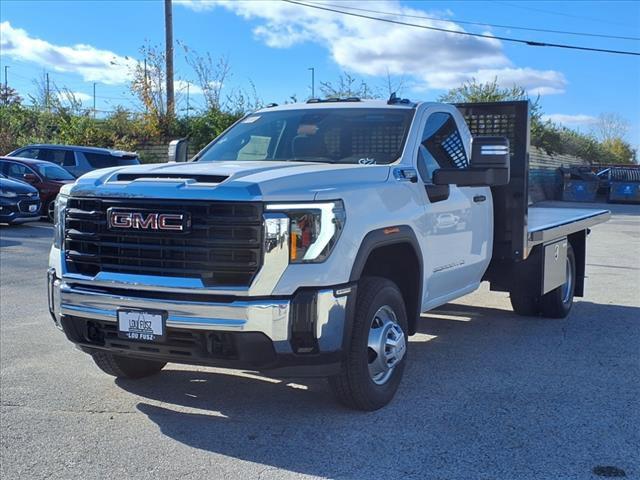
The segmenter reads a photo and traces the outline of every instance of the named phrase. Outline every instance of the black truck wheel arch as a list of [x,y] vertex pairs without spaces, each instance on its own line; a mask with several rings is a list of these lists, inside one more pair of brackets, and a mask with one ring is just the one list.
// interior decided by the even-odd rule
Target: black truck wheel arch
[[[406,225],[397,225],[374,230],[368,233],[363,239],[353,265],[350,277],[350,282],[357,282],[363,275],[384,276],[397,283],[405,298],[409,327],[409,334],[414,334],[416,330],[417,319],[420,315],[423,287],[423,260],[421,250],[416,236],[412,228]],[[369,262],[370,260],[377,262],[375,256],[377,252],[382,254],[386,252],[390,254],[396,253],[411,253],[417,260],[417,271],[413,276],[401,275],[385,275],[385,272],[393,273],[393,269],[402,266],[398,264],[375,265]],[[415,271],[415,264],[411,264],[409,271],[412,267]]]

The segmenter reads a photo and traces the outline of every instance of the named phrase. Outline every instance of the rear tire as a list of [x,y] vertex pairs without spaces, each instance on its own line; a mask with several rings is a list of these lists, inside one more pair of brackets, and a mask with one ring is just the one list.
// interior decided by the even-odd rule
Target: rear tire
[[540,316],[550,318],[566,318],[572,307],[575,288],[575,256],[570,243],[567,246],[566,283],[541,296],[534,296],[518,293],[511,293],[510,298],[511,304],[515,313],[524,316]]
[[166,362],[155,361],[142,359],[132,358],[117,355],[107,352],[98,352],[90,354],[97,366],[104,372],[112,376],[119,378],[137,379],[147,377],[158,373],[166,364]]
[[340,403],[350,408],[367,411],[376,410],[388,404],[394,396],[400,383],[406,362],[408,326],[405,304],[401,292],[395,284],[388,279],[373,277],[364,277],[359,283],[350,344],[346,353],[346,359],[340,374],[329,379],[329,384]]
[[573,250],[569,242],[567,249],[567,256],[566,273],[567,279],[566,283],[543,295],[540,302],[540,313],[543,317],[554,318],[565,318],[569,313],[572,307],[575,288],[575,258]]
[[537,297],[514,293],[510,293],[510,301],[513,309],[516,314],[523,316],[538,316],[540,312],[540,297]]

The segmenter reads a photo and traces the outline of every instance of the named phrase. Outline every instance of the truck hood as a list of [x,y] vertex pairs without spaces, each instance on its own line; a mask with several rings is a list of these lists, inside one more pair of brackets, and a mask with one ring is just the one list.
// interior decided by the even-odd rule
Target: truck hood
[[358,188],[374,183],[386,182],[391,168],[385,165],[341,165],[322,163],[296,162],[246,161],[226,161],[222,162],[199,162],[158,164],[117,167],[89,172],[78,179],[68,191],[74,196],[126,198],[175,198],[213,200],[252,201],[266,200],[271,201],[313,200],[319,195],[338,198],[340,190]]

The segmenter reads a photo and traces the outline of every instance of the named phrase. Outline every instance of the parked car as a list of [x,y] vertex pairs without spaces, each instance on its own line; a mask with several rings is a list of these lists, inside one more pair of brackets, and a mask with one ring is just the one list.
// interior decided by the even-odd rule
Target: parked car
[[50,221],[53,219],[54,201],[57,196],[60,189],[63,185],[74,182],[75,178],[69,172],[57,165],[50,162],[38,160],[21,158],[0,157],[0,173],[12,180],[16,180],[30,184],[39,192],[41,205],[39,212],[41,216],[46,216]]
[[24,182],[10,179],[0,173],[0,223],[12,224],[38,220],[40,216],[40,199],[38,191],[32,186]]
[[138,165],[140,162],[137,153],[101,148],[67,145],[38,144],[22,147],[12,152],[7,156],[37,159],[52,162],[62,167],[76,177],[96,169],[120,166]]

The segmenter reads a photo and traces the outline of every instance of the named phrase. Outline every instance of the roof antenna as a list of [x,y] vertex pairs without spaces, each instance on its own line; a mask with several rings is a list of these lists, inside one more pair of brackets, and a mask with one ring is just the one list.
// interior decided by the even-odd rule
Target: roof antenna
[[389,105],[397,103],[398,99],[396,93],[397,92],[392,92],[387,102]]

